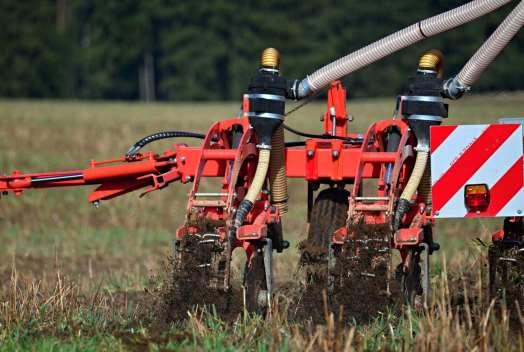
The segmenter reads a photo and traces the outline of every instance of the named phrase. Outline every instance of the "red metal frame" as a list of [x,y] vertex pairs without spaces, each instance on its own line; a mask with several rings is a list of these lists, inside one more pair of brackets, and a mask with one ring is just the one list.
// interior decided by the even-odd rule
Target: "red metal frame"
[[323,116],[323,120],[324,134],[335,136],[348,136],[348,115],[346,109],[346,90],[339,80],[331,82],[327,95],[326,111]]
[[[212,125],[200,147],[192,147],[181,144],[175,145],[161,154],[147,153],[128,161],[124,157],[105,161],[91,161],[88,168],[72,171],[22,174],[18,170],[7,176],[0,176],[0,192],[12,192],[18,195],[27,189],[89,185],[99,185],[89,196],[90,203],[110,199],[145,187],[143,194],[164,188],[176,181],[193,183],[188,199],[185,223],[176,232],[178,240],[188,233],[197,233],[204,230],[193,220],[197,219],[217,222],[215,231],[219,233],[221,242],[225,242],[228,225],[235,208],[243,198],[255,171],[257,154],[255,137],[246,117],[219,121]],[[396,202],[412,170],[414,140],[406,123],[400,119],[387,119],[372,124],[362,136],[362,145],[349,144],[340,139],[307,139],[304,146],[286,147],[286,163],[287,177],[300,178],[310,182],[354,185],[349,199],[348,226],[338,229],[333,236],[333,243],[343,243],[349,236],[353,237],[359,234],[348,233],[349,225],[361,222],[369,224],[389,224]],[[254,253],[253,241],[267,237],[269,223],[280,223],[280,214],[269,202],[268,195],[263,192],[247,217],[244,225],[239,228],[234,246],[243,247],[249,253]],[[330,86],[324,118],[324,133],[356,138],[360,135],[348,133],[348,114],[346,108],[346,92],[340,82],[333,82]],[[422,227],[433,223],[421,201],[404,219],[402,229],[397,232],[392,240],[392,245],[401,250],[405,258],[406,248],[419,245],[423,240]],[[220,188],[208,198],[199,191],[202,179],[208,177],[221,178]],[[385,138],[390,128],[396,128],[401,134],[400,144],[396,152],[385,152]],[[238,147],[230,146],[230,136],[235,125],[243,131]],[[393,168],[389,182],[385,181],[387,165]],[[371,179],[376,180],[371,188],[365,184]]]

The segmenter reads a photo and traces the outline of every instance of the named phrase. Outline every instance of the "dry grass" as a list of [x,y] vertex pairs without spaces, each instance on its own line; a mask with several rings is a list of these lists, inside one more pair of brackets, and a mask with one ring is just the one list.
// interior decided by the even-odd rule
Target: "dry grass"
[[[93,210],[86,200],[89,189],[36,191],[0,200],[0,323],[0,350],[86,350],[151,349],[220,350],[237,349],[260,350],[383,350],[406,349],[429,350],[519,350],[523,350],[521,315],[514,303],[488,302],[485,293],[485,249],[473,243],[472,239],[479,237],[486,241],[498,221],[440,221],[437,227],[437,239],[444,249],[433,257],[433,304],[424,312],[384,310],[382,314],[365,323],[355,324],[328,312],[320,326],[294,319],[290,314],[293,295],[282,295],[270,321],[243,317],[223,322],[211,309],[190,312],[187,321],[159,328],[155,309],[161,284],[162,262],[168,255],[172,234],[183,214],[188,187],[177,184],[141,199],[132,194],[103,204],[99,210]],[[0,105],[0,168],[3,172],[77,169],[86,166],[90,158],[100,159],[111,158],[124,152],[129,145],[147,133],[167,129],[204,131],[212,121],[234,115],[239,104],[154,104],[2,101]],[[465,98],[451,107],[450,123],[490,122],[501,116],[519,116],[524,109],[524,96],[519,93]],[[285,231],[293,246],[287,253],[277,256],[277,277],[283,293],[294,288],[290,282],[297,257],[295,246],[305,235],[305,186],[299,179],[291,182],[292,212],[285,219]],[[361,131],[372,121],[390,116],[394,106],[394,101],[368,100],[349,105],[356,120],[351,129]],[[310,104],[288,120],[289,124],[310,131],[319,131],[323,104]],[[160,142],[151,147],[159,151],[170,143]]]

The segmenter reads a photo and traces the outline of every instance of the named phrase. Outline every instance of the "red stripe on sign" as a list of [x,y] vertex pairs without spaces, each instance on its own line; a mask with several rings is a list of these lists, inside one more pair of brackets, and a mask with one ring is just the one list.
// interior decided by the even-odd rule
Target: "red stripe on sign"
[[432,126],[430,129],[430,142],[431,152],[434,152],[449,136],[457,127],[458,126]]
[[436,211],[440,210],[459,190],[507,139],[520,126],[496,124],[497,125],[491,125],[467,148],[434,185],[432,189],[433,201],[433,206]]
[[490,202],[488,207],[489,208],[479,214],[471,213],[466,214],[468,217],[481,216],[496,216],[500,211],[515,195],[523,186],[523,176],[522,172],[523,168],[523,159],[521,156],[497,182],[490,190]]

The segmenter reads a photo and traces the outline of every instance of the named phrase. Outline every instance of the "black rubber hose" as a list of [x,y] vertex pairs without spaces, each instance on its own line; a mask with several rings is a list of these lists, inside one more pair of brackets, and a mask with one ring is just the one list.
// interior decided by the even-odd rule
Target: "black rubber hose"
[[180,131],[164,131],[158,132],[144,137],[131,146],[126,153],[126,158],[133,158],[141,148],[148,144],[158,140],[170,138],[180,138],[185,137],[192,138],[205,139],[205,134],[196,133],[192,132]]
[[338,136],[328,135],[320,135],[307,133],[299,131],[285,124],[283,124],[284,129],[285,129],[290,132],[297,135],[308,138],[329,139],[337,139],[346,141],[349,144],[362,144],[362,139],[360,138],[354,138]]
[[285,142],[285,147],[290,147],[301,146],[305,146],[305,141],[292,141],[290,142]]
[[[292,141],[290,142],[285,142],[285,148],[290,147],[305,146],[307,142],[303,141]],[[357,143],[345,141],[342,143],[345,145],[359,145],[363,143],[359,142],[361,143]]]

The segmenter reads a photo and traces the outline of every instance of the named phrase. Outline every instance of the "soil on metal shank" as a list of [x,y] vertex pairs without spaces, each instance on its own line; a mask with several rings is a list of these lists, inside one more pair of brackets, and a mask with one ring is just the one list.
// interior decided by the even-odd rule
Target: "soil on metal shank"
[[196,308],[205,308],[214,311],[219,316],[226,321],[237,316],[241,313],[243,305],[242,298],[242,293],[238,285],[232,285],[231,289],[227,292],[220,288],[211,288],[208,284],[208,275],[205,268],[198,265],[202,264],[201,258],[207,253],[192,252],[176,258],[170,258],[168,265],[164,265],[163,281],[157,289],[159,291],[157,295],[160,298],[156,304],[156,310],[157,322],[160,324],[166,324],[183,321],[189,317],[189,313],[193,312]]
[[[329,274],[334,282],[328,285],[328,256],[327,249],[303,241],[299,247],[302,253],[300,274],[303,285],[295,294],[297,304],[292,315],[296,320],[309,320],[315,323],[325,322],[326,313],[332,312],[347,322],[366,322],[388,311],[395,311],[399,309],[399,303],[402,299],[399,286],[393,278],[392,269],[388,267],[388,252],[382,253],[377,252],[378,246],[370,244],[365,248],[357,247],[351,243],[343,245],[336,261]],[[390,230],[386,227],[382,227],[361,225],[356,231],[359,239],[386,238]],[[389,292],[386,288],[389,281]]]
[[[326,315],[332,312],[340,319],[349,324],[366,322],[384,313],[398,310],[402,300],[400,290],[386,261],[382,260],[386,254],[371,250],[355,249],[350,243],[344,246],[330,275],[337,280],[328,289],[328,254],[326,248],[303,241],[299,246],[302,256],[299,268],[295,274],[290,276],[289,280],[276,287],[275,310],[285,310],[289,319],[297,323],[306,322],[321,324],[326,322]],[[196,307],[212,309],[225,321],[233,321],[243,310],[241,283],[233,282],[231,291],[227,293],[219,289],[213,289],[208,286],[206,275],[199,265],[199,253],[185,256],[182,264],[171,261],[165,268],[165,277],[156,296],[160,298],[154,306],[158,324],[168,324],[185,320]],[[358,229],[359,239],[376,238],[384,235],[390,229],[363,226]],[[388,272],[389,276],[390,292],[387,292]],[[357,253],[358,259],[353,258]]]

